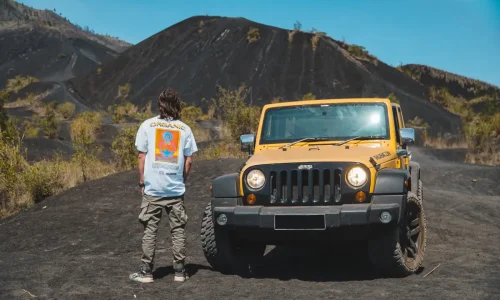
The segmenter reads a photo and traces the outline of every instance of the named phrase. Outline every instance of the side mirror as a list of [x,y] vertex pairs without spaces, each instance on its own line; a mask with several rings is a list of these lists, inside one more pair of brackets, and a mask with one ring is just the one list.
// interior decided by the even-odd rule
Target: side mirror
[[414,144],[415,140],[415,133],[414,128],[401,128],[400,131],[400,135],[403,145],[407,145]]
[[252,154],[255,140],[255,134],[244,134],[240,136],[240,147],[241,151],[245,152],[245,151],[249,153],[250,156]]

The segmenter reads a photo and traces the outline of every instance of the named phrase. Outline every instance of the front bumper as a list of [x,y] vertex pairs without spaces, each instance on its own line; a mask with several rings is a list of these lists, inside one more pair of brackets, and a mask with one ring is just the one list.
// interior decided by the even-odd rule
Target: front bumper
[[[404,209],[403,195],[388,195],[384,196],[373,196],[372,203],[362,204],[352,204],[321,206],[292,206],[280,207],[258,206],[248,206],[236,205],[236,201],[232,206],[230,199],[213,199],[212,202],[214,222],[216,226],[224,227],[234,229],[256,229],[285,230],[325,230],[343,227],[362,225],[381,224],[392,224],[399,223]],[[388,212],[391,217],[391,221],[387,223],[382,222],[381,215],[384,212]],[[227,222],[223,225],[218,224],[217,220],[220,214],[225,214]]]

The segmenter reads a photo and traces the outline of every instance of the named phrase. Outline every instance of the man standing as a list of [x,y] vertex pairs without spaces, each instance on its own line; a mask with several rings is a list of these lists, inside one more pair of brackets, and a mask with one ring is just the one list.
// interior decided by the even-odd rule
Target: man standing
[[154,264],[158,228],[162,215],[162,211],[164,207],[168,215],[171,231],[173,259],[173,265],[175,272],[174,281],[183,282],[187,279],[184,263],[186,257],[185,238],[184,230],[188,219],[184,205],[185,182],[190,171],[193,153],[197,151],[197,146],[192,132],[189,126],[179,120],[181,111],[180,99],[176,91],[172,89],[162,91],[158,99],[158,106],[160,115],[144,121],[139,128],[136,137],[135,145],[138,151],[138,165],[140,176],[139,186],[141,187],[142,199],[141,209],[138,219],[144,226],[144,234],[142,240],[142,253],[140,272],[130,274],[130,279],[137,282],[148,283],[153,282],[152,271]]

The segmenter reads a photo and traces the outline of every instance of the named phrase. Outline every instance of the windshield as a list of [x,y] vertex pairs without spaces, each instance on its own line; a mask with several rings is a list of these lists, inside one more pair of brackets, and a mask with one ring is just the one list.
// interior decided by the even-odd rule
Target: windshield
[[315,105],[282,107],[268,109],[265,114],[262,132],[260,139],[260,144],[279,143],[286,143],[306,138],[316,138],[314,137],[327,138],[333,140],[344,140],[360,136],[380,136],[384,139],[389,139],[389,132],[387,112],[387,106],[383,103],[344,103],[340,104]]

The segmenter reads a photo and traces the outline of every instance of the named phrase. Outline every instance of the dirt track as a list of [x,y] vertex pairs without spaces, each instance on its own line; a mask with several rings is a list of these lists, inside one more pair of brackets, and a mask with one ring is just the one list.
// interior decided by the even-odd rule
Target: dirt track
[[[402,279],[376,278],[364,260],[355,253],[340,256],[311,249],[294,251],[275,249],[266,257],[267,265],[258,278],[247,279],[236,276],[226,276],[211,270],[204,259],[199,242],[200,217],[206,203],[210,178],[238,169],[242,161],[196,162],[190,180],[189,191],[186,196],[186,205],[189,216],[188,239],[190,281],[180,285],[173,282],[168,224],[162,220],[163,227],[158,240],[159,246],[154,285],[142,285],[131,282],[127,275],[137,269],[140,255],[141,225],[136,221],[140,202],[136,171],[116,175],[80,186],[45,201],[34,208],[0,224],[0,299],[33,299],[26,291],[41,299],[137,299],[169,299],[327,299],[500,299],[500,277],[498,252],[500,247],[500,187],[498,183],[500,168],[482,167],[440,160],[424,149],[412,148],[415,160],[421,162],[429,232],[427,252],[422,273]],[[440,267],[427,277],[422,277],[440,262]]]

